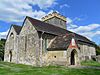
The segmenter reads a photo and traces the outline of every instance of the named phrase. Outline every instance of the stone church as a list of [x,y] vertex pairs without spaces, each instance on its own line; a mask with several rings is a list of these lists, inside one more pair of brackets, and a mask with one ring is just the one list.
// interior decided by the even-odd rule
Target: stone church
[[52,12],[54,13],[49,14],[41,19],[43,21],[37,20],[35,19],[27,16],[24,21],[22,26],[14,25],[11,26],[9,32],[7,36],[5,47],[5,50],[4,61],[8,62],[19,63],[36,66],[40,66],[57,65],[67,66],[74,65],[80,65],[80,62],[85,60],[89,60],[93,59],[96,55],[95,47],[94,46],[94,42],[91,41],[85,37],[76,33],[72,32],[67,30],[66,21],[67,23],[66,17],[63,16],[56,12]]

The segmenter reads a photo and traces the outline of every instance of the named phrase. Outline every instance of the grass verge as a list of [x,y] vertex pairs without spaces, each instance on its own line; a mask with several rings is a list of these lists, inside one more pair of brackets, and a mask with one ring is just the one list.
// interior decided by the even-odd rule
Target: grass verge
[[0,75],[100,75],[100,70],[94,69],[76,69],[64,67],[60,67],[56,66],[58,67],[54,66],[42,67],[34,67],[26,65],[18,64],[9,63],[5,62],[0,62]]
[[91,66],[100,67],[100,63],[96,61],[88,60],[90,61],[85,61],[81,62],[81,65],[86,66]]

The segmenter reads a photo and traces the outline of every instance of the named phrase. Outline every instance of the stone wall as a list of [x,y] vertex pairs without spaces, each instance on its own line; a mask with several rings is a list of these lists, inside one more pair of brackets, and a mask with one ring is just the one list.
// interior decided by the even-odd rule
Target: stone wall
[[80,65],[80,60],[81,62],[80,57],[81,59],[81,53],[79,49],[77,48],[68,48],[67,51],[67,66],[71,65],[71,52],[74,51],[75,51],[75,65]]
[[36,66],[40,64],[40,55],[39,57],[40,53],[38,52],[40,52],[39,48],[40,50],[39,42],[40,40],[39,39],[38,32],[36,30],[29,21],[28,18],[25,22],[24,26],[23,27],[19,36],[19,63],[27,64]]
[[100,55],[97,55],[96,58],[97,61],[100,62]]
[[66,21],[64,21],[58,18],[54,17],[52,18],[45,21],[45,22],[56,26],[61,28],[66,29]]
[[[18,43],[17,40],[18,42],[18,36],[13,27],[12,27],[7,38],[5,45],[5,50],[4,57],[4,61],[8,62],[12,62],[17,63],[17,55],[18,45],[17,47]],[[12,55],[11,56],[11,54],[12,54]],[[10,59],[11,59],[11,60],[10,61]]]
[[80,52],[81,58],[81,60],[91,60],[92,58],[90,57],[95,56],[96,56],[96,51],[94,46],[92,45],[86,44],[82,43],[84,44],[79,44],[80,49],[81,53]]
[[50,24],[57,26],[61,28],[66,29],[66,17],[63,16],[56,12],[54,12],[52,13],[47,15],[42,18],[42,22],[43,21]]
[[59,51],[48,51],[46,55],[45,53],[45,56],[41,57],[43,58],[43,63],[42,61],[43,65],[49,66],[47,65],[66,65],[67,63],[66,54],[66,50],[64,51],[57,50]]
[[[80,49],[76,48],[69,48],[66,50],[56,50],[48,51],[47,49],[54,40],[55,38],[55,36],[50,34],[39,32],[37,32],[37,30],[35,28],[28,19],[26,19],[22,29],[19,35],[17,35],[13,27],[11,29],[8,36],[5,47],[5,52],[4,61],[10,62],[10,50],[12,53],[12,58],[11,62],[18,63],[26,64],[35,66],[52,65],[68,65],[72,64],[70,62],[71,57],[71,53],[74,49],[76,51],[75,58],[76,62],[75,60],[76,65],[79,65],[82,60],[87,60],[91,59],[91,57],[96,55],[95,48],[91,45],[86,44],[82,43],[83,44],[78,44],[79,48]],[[47,46],[46,44],[47,42]]]

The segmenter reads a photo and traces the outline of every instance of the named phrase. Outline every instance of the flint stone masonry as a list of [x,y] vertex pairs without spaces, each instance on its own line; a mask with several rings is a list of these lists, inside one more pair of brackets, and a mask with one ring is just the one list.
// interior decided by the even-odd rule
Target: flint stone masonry
[[97,61],[100,62],[100,56],[99,54],[96,58]]
[[40,65],[38,64],[39,62],[39,37],[37,32],[30,22],[27,20],[26,19],[25,25],[23,27],[19,36],[19,40],[21,40],[19,43],[19,54],[20,56],[19,61],[20,63],[24,63],[36,65]]
[[66,29],[66,18],[65,17],[61,15],[56,12],[53,12],[53,13],[46,16],[42,18],[42,22],[43,21],[50,24],[57,26],[61,28]]
[[[21,30],[16,32],[16,29],[18,29],[13,27],[15,26],[11,26],[10,30],[8,34],[5,46],[5,50],[4,61],[8,62],[19,63],[31,65],[36,66],[40,66],[57,65],[69,66],[72,65],[80,65],[80,62],[85,60],[89,60],[93,59],[94,56],[96,56],[95,48],[94,48],[93,44],[88,43],[84,43],[84,42],[79,43],[79,41],[76,41],[76,38],[72,37],[76,42],[77,47],[69,47],[69,46],[71,42],[71,36],[69,39],[64,33],[62,36],[57,34],[58,35],[53,34],[49,31],[45,31],[44,27],[39,26],[33,24],[37,24],[38,21],[39,23],[38,24],[44,24],[44,26],[48,24],[47,23],[43,23],[39,21],[31,18],[26,18],[24,22],[22,27],[19,28],[22,28],[18,30]],[[57,28],[62,31],[67,31],[61,28],[58,28],[59,26]],[[49,26],[52,28],[54,28],[54,26],[52,25],[53,27]],[[99,60],[99,55],[98,57],[98,62]],[[54,30],[52,29],[51,29],[49,30]],[[85,40],[87,40],[86,37]],[[17,27],[16,25],[15,27]],[[49,27],[48,25],[47,27]],[[30,20],[31,19],[33,20]],[[60,34],[60,31],[59,32]]]

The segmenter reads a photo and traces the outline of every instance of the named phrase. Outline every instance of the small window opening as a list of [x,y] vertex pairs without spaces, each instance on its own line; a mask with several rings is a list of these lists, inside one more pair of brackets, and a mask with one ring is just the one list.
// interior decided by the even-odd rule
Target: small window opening
[[56,58],[56,56],[53,57]]

